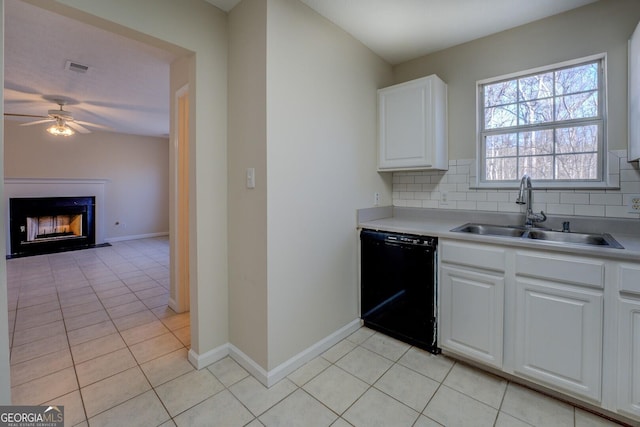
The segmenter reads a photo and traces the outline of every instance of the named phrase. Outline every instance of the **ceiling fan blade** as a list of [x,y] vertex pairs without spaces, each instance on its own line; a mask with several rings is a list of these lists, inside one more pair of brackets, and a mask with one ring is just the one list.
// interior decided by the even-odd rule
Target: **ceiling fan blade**
[[45,123],[51,122],[56,120],[52,119],[42,119],[44,120],[40,120],[29,122],[23,123],[18,126],[27,126]]
[[8,113],[4,113],[5,116],[16,117],[38,118],[43,118],[41,119],[47,118],[47,116],[37,115],[28,114]]
[[95,107],[102,107],[111,109],[124,110],[129,110],[133,112],[158,113],[163,113],[168,111],[170,107],[158,106],[140,105],[120,103],[115,102],[97,101],[83,101],[83,105],[84,104]]
[[[78,120],[74,120],[73,123],[86,126],[97,128],[98,129],[109,130],[112,128],[94,123],[83,121]],[[68,125],[71,122],[67,122]]]
[[82,126],[76,122],[74,121],[70,121],[66,122],[66,125],[80,133],[85,134],[91,133],[91,131]]

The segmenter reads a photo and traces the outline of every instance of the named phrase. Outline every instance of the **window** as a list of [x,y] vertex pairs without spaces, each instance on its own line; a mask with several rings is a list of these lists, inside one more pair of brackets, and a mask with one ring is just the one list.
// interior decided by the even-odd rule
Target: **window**
[[549,187],[571,187],[604,182],[605,147],[604,140],[605,131],[604,72],[604,55],[499,78],[478,82],[479,94],[479,186],[498,186],[517,181],[525,174]]

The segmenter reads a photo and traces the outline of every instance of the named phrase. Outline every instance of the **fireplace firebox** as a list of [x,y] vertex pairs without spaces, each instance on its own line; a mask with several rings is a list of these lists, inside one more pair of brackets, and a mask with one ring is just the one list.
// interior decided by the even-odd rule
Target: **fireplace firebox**
[[95,246],[95,197],[44,197],[40,198],[10,198],[10,229],[11,257],[50,253],[83,248]]

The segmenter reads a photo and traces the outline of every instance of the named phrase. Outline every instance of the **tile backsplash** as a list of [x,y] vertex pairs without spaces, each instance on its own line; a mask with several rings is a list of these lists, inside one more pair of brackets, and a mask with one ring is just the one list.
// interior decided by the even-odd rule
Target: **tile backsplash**
[[[509,190],[479,189],[470,188],[475,184],[476,174],[476,159],[449,160],[449,171],[427,171],[393,172],[393,206],[471,210],[501,212],[524,212],[524,207],[515,203],[518,189]],[[534,180],[533,211],[543,210],[546,214],[622,218],[640,218],[640,214],[628,213],[629,201],[632,195],[640,195],[640,169],[637,162],[628,163],[626,150],[609,151],[609,170],[611,182],[619,182],[619,189],[596,190],[586,189],[566,190],[562,189],[556,190],[536,189]]]

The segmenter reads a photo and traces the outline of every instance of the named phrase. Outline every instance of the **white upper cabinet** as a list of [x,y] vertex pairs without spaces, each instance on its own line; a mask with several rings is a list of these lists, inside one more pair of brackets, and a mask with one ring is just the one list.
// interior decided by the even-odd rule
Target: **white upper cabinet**
[[425,77],[378,90],[379,126],[378,143],[378,171],[448,169],[447,106],[447,85],[435,75]]
[[628,50],[628,161],[640,160],[640,25],[639,23],[629,41]]

